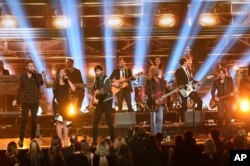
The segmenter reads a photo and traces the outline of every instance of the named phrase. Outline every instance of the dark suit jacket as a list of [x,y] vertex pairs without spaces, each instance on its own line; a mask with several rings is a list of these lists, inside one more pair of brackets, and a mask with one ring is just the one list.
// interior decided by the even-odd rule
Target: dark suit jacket
[[[114,80],[113,79],[119,80],[120,78],[120,69],[118,68],[114,70],[110,76],[110,80]],[[132,73],[131,69],[127,68],[125,68],[125,78],[128,78],[133,76]],[[130,80],[129,83],[129,88],[132,92],[132,88]],[[134,80],[133,78],[132,80]]]
[[[228,95],[234,91],[233,81],[231,77],[226,77],[225,79],[224,88],[221,83],[220,85],[220,79],[216,79],[214,82],[213,87],[211,93],[212,97],[219,96]],[[217,92],[215,95],[216,90]]]
[[175,73],[176,81],[177,79],[177,84],[178,86],[182,85],[186,85],[188,82],[188,75],[187,77],[186,73],[182,67],[181,67],[177,69]]
[[80,70],[75,68],[74,68],[73,72],[68,71],[70,70],[65,70],[67,75],[72,83],[74,84],[79,83],[83,83],[83,81]]

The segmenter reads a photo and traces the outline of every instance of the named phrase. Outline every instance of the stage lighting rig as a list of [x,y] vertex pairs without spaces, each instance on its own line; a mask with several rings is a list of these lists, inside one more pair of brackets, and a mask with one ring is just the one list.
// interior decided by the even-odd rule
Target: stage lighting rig
[[157,24],[161,27],[172,27],[176,24],[176,20],[174,15],[173,14],[169,14],[169,13],[167,14],[160,14],[157,19]]
[[204,13],[200,14],[200,16],[199,23],[203,26],[214,26],[218,24],[219,22],[219,18],[217,14],[213,13]]
[[52,23],[54,27],[61,29],[65,29],[69,27],[70,23],[69,18],[68,20],[67,16],[59,15],[61,16],[54,16],[53,18],[53,22]]
[[2,16],[1,17],[1,27],[4,28],[16,28],[18,24],[17,21],[16,17],[12,15],[4,15]]
[[118,28],[122,27],[123,23],[123,18],[119,15],[111,15],[107,17],[105,21],[105,25],[108,27],[113,28]]

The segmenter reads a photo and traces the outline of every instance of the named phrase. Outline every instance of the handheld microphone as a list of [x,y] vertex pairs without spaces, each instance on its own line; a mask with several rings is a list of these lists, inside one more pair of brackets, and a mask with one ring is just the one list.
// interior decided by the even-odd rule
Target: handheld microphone
[[62,78],[65,83],[68,83],[68,79],[67,76],[66,78],[64,74],[63,78]]

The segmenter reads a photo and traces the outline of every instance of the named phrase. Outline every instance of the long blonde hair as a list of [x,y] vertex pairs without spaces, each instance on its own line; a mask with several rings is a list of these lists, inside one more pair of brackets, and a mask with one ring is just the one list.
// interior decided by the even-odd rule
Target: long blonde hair
[[204,149],[203,153],[206,154],[211,155],[217,153],[216,147],[214,141],[211,139],[207,139],[204,144]]

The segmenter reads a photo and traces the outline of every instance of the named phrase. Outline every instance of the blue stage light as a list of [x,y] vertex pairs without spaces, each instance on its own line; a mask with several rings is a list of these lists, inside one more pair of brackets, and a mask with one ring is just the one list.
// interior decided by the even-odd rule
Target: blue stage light
[[[112,39],[113,35],[113,31],[111,27],[105,26],[104,27],[103,35],[105,40],[104,39],[105,56],[106,73],[107,75],[111,75],[112,72],[114,67],[114,52],[113,52],[115,45],[114,47],[114,43]],[[112,6],[113,0],[103,0],[104,5],[103,6],[103,13],[105,17],[104,18],[104,22],[106,23],[108,18],[113,14],[112,11]]]
[[[85,52],[84,41],[83,39],[84,33],[81,29],[80,19],[81,21],[80,14],[81,12],[78,10],[80,9],[77,4],[79,3],[79,0],[72,0],[70,1],[60,0],[60,5],[62,12],[62,14],[68,18],[70,23],[68,27],[67,28],[63,30],[63,28],[61,31],[64,37],[67,38],[68,47],[69,51],[69,56],[73,58],[75,62],[75,67],[79,69],[82,73],[82,75],[84,82],[88,82],[86,74],[87,73],[86,66]],[[89,103],[88,98],[85,97],[81,108],[85,108],[88,104]],[[54,1],[55,4],[58,1]]]
[[[28,59],[30,58],[34,61],[35,65],[39,72],[40,72],[43,70],[47,70],[47,66],[46,68],[43,58],[40,55],[37,48],[35,43],[32,39],[32,34],[28,33],[30,32],[28,30],[26,36],[24,39],[27,44],[28,48],[28,54],[27,52],[26,57]],[[30,28],[29,22],[26,20],[25,15],[26,15],[19,0],[7,0],[8,5],[11,11],[16,15],[19,27],[22,28]],[[50,100],[52,100],[52,91],[45,91],[46,93],[47,98]]]
[[173,74],[168,74],[175,70],[178,65],[179,61],[179,59],[183,56],[186,46],[187,48],[187,43],[191,34],[194,35],[197,33],[199,28],[196,28],[200,25],[196,25],[198,24],[193,22],[196,20],[197,20],[199,11],[201,10],[202,1],[192,0],[192,1],[189,7],[188,12],[184,21],[182,27],[180,34],[180,39],[178,39],[177,43],[176,43],[171,55],[165,71],[165,79],[170,81],[173,76]]
[[145,0],[143,1],[142,2],[142,16],[139,18],[137,28],[136,35],[135,52],[134,57],[134,61],[136,68],[141,69],[143,69],[144,65],[145,59],[146,58],[150,40],[150,36],[152,29],[154,15],[156,8],[156,3],[146,3],[146,0]]
[[[222,54],[228,52],[235,43],[236,43],[237,39],[233,38],[232,36],[238,34],[240,26],[239,25],[243,23],[248,16],[249,15],[237,15],[236,17],[235,15],[234,23],[229,26],[223,36],[220,40],[219,42],[210,54],[210,55],[203,64],[195,76],[195,79],[200,80],[201,80],[208,74],[212,67],[214,67],[220,60],[223,56]],[[241,12],[243,12],[244,13],[249,11],[250,9],[250,4],[246,4],[241,7]],[[221,55],[222,56],[217,56],[217,55]]]

